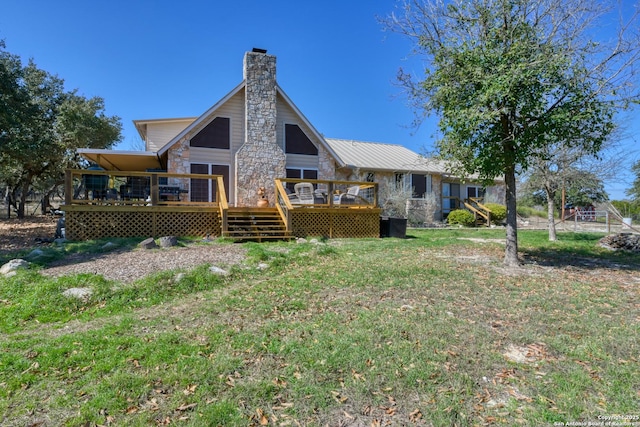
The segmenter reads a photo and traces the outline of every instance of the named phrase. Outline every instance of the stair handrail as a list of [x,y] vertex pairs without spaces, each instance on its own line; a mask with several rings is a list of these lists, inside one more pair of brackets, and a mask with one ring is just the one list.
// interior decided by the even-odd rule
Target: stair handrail
[[487,227],[490,224],[491,210],[480,202],[481,198],[474,198],[470,197],[464,200],[463,203],[467,209],[471,211],[475,214],[480,216],[486,220]]
[[216,180],[217,186],[217,191],[216,192],[218,205],[220,213],[221,219],[221,228],[222,236],[226,235],[228,231],[228,208],[229,208],[224,184],[224,180],[222,176],[217,176]]
[[293,208],[284,186],[281,179],[277,178],[275,181],[275,205],[285,226],[286,232],[291,232],[291,219],[289,213]]

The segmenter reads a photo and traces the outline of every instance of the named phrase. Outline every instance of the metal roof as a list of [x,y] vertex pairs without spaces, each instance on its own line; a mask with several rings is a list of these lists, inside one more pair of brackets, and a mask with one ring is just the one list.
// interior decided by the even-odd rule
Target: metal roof
[[402,172],[432,173],[441,174],[446,173],[444,162],[434,159],[424,157],[401,145],[395,144],[368,142],[341,139],[325,138],[327,142],[334,151],[346,165],[363,169],[372,170]]

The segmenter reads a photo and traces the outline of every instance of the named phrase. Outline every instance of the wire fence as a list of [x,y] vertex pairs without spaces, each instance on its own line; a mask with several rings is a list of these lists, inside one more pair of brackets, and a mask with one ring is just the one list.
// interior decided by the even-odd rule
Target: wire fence
[[603,233],[640,232],[640,226],[634,224],[632,218],[624,218],[608,211],[596,210],[592,210],[587,212],[574,212],[563,221],[559,221],[556,225],[557,229],[568,231],[581,232],[601,232]]

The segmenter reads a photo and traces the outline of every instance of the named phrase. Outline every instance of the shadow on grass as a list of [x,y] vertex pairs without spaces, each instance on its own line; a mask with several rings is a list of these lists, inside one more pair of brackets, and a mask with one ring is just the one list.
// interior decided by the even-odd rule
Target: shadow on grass
[[605,268],[621,270],[640,271],[640,254],[627,251],[612,251],[597,245],[603,235],[590,233],[565,233],[558,235],[559,246],[552,247],[548,244],[537,244],[532,247],[525,247],[520,249],[523,261],[528,264],[534,263],[542,266],[583,268],[590,269],[598,269]]

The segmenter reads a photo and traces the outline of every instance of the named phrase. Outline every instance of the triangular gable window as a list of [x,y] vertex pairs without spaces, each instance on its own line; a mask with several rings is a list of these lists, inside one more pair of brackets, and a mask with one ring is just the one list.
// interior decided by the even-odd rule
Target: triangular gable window
[[230,149],[230,119],[223,117],[217,117],[190,140],[191,147],[200,147],[220,149]]
[[318,155],[318,149],[299,126],[294,124],[285,124],[285,145],[287,154]]

